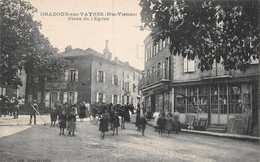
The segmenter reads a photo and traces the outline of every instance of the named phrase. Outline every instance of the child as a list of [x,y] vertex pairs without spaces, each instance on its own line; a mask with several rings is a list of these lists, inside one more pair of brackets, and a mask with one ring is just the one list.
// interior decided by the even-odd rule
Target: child
[[147,122],[145,118],[142,116],[142,118],[141,116],[139,120],[140,124],[141,130],[143,136],[144,136],[144,132],[146,127]]
[[115,133],[116,130],[116,135],[118,135],[118,127],[120,126],[118,114],[116,111],[114,115],[111,119],[113,130],[113,136]]
[[158,119],[157,122],[158,127],[159,135],[162,135],[164,129],[165,123],[166,122],[165,119],[165,115],[163,112]]
[[75,110],[73,110],[69,113],[71,114],[68,116],[68,136],[71,136],[72,133],[72,136],[77,136],[74,134],[76,127],[76,117]]
[[103,115],[102,116],[100,120],[99,130],[101,131],[101,139],[103,140],[105,135],[105,131],[108,131],[108,126],[107,121]]
[[168,131],[168,136],[170,136],[170,133],[173,129],[172,114],[170,113],[168,113],[166,118],[164,119],[166,120],[165,125],[165,130]]
[[64,134],[64,130],[66,127],[67,117],[66,112],[67,111],[63,110],[61,115],[59,117],[60,131],[60,133],[59,135],[63,134],[61,135],[66,135]]

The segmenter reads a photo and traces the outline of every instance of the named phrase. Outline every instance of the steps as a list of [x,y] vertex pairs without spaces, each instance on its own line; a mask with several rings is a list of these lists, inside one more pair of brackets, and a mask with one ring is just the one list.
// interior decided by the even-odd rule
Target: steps
[[209,125],[206,131],[220,133],[226,133],[227,129],[227,125]]

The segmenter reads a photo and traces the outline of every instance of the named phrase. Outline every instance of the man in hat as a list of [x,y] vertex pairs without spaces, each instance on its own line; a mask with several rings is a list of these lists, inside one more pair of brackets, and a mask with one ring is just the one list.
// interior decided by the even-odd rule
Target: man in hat
[[30,123],[29,124],[33,123],[32,122],[32,116],[34,116],[34,125],[36,125],[36,116],[37,112],[39,112],[38,106],[35,99],[34,101],[33,99],[33,103],[31,103],[30,112]]

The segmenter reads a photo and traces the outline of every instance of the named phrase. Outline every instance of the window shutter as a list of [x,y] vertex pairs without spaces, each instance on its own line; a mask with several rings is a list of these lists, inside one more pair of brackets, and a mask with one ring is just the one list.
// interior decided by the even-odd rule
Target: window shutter
[[193,72],[195,71],[195,61],[194,60],[190,60],[189,63],[188,67],[188,71]]
[[96,96],[96,102],[100,101],[99,100],[99,93],[97,91]]
[[187,70],[187,57],[185,57],[183,61],[184,61],[184,72],[187,72],[188,68]]
[[64,92],[63,97],[63,104],[67,103],[68,102],[67,97],[68,99],[68,92]]
[[65,70],[65,81],[68,81],[68,72],[69,74],[68,70]]
[[75,81],[78,81],[78,76],[79,72],[77,68],[75,71]]
[[112,85],[114,85],[114,75],[112,75]]
[[6,88],[1,89],[3,90],[3,91],[2,95],[5,96],[6,94]]
[[2,95],[2,88],[0,86],[0,95]]
[[74,104],[77,104],[78,96],[78,92],[74,92]]
[[121,96],[117,95],[117,103],[115,104],[119,104],[119,97]]
[[112,93],[111,99],[112,97],[112,102],[110,102],[114,105],[115,104],[114,101],[114,95]]
[[50,93],[46,93],[45,98],[45,107],[49,107],[50,103]]
[[96,77],[97,77],[96,81],[99,82],[99,70],[97,70],[97,74]]
[[105,83],[105,77],[106,79],[105,75],[105,72],[103,72],[103,83]]
[[107,94],[103,93],[103,101],[105,104],[106,100],[106,95]]

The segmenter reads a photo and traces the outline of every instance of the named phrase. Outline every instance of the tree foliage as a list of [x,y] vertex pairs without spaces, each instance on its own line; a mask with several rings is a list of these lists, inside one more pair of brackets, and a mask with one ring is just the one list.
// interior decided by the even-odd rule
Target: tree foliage
[[170,50],[173,55],[181,55],[191,60],[197,58],[200,60],[199,67],[202,71],[212,69],[212,66],[215,62],[220,63],[224,66],[225,70],[237,69],[244,70],[248,67],[251,59],[259,59],[258,53],[259,45],[258,7],[258,0],[235,0],[233,1],[211,0],[152,0],[140,0],[140,6],[142,7],[141,16],[142,28],[149,28],[152,30],[151,35],[155,43],[170,36]]
[[[1,80],[1,85],[8,86],[16,88],[17,86],[22,84],[20,79],[17,74],[18,69],[24,68],[26,73],[35,74],[39,74],[39,73],[56,75],[57,71],[65,65],[65,61],[57,56],[58,49],[53,48],[49,41],[44,35],[40,33],[41,23],[33,20],[33,13],[37,12],[37,9],[33,7],[30,3],[20,0],[5,0],[0,2],[0,31],[0,35],[1,57],[0,56],[1,68],[0,74]],[[60,66],[53,67],[54,63]]]

